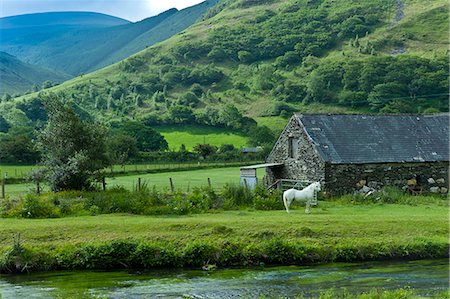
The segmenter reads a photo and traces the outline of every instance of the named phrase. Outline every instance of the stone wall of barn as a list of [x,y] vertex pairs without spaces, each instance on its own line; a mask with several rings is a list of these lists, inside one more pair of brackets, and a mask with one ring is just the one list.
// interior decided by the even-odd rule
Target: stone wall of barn
[[440,162],[428,163],[422,162],[420,163],[397,163],[375,164],[346,164],[340,165],[327,163],[325,167],[325,186],[326,190],[334,194],[352,193],[366,186],[377,190],[385,186],[395,186],[407,190],[409,185],[412,189],[414,184],[421,187],[425,191],[430,191],[434,193],[448,193],[449,187],[449,166],[448,162]]
[[[290,121],[279,138],[267,160],[268,163],[285,163],[282,167],[267,169],[267,175],[269,182],[273,182],[278,179],[290,179],[310,181],[324,181],[325,177],[325,164],[310,141],[306,133],[300,125],[295,115]],[[296,158],[289,158],[289,139],[290,137],[298,140]]]

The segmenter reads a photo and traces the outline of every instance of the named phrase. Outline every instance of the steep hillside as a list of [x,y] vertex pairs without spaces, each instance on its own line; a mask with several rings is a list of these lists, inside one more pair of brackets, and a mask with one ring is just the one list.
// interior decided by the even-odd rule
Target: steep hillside
[[[49,90],[75,102],[87,112],[108,120],[126,117],[139,119],[151,125],[192,123],[243,130],[255,122],[247,117],[289,116],[292,111],[354,112],[391,113],[448,111],[448,4],[442,0],[338,0],[223,0],[210,10],[201,21],[166,41],[105,69],[75,79]],[[17,101],[27,100],[38,95],[33,95]]]
[[21,93],[41,86],[43,82],[48,80],[55,83],[67,80],[71,78],[69,75],[57,72],[37,66],[22,62],[15,57],[3,52],[0,52],[0,96],[2,96],[6,93],[12,94],[17,93]]
[[109,16],[91,13],[54,13],[19,16],[0,19],[0,24],[5,24],[0,31],[2,38],[0,50],[10,53],[25,61],[65,72],[74,75],[95,70],[113,63],[125,58],[156,43],[168,38],[191,25],[210,7],[215,4],[215,0],[210,0],[198,5],[179,11],[171,9],[156,16],[134,23]]

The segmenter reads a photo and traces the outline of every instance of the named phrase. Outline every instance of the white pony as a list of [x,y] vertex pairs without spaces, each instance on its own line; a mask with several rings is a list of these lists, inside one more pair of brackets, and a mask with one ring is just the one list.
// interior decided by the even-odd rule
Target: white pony
[[310,212],[310,205],[313,200],[317,205],[317,192],[321,191],[321,186],[320,182],[314,182],[305,188],[300,191],[293,188],[288,190],[283,193],[283,201],[285,206],[288,213],[290,212],[289,207],[294,200],[301,201],[306,201],[306,209],[305,211],[308,215]]

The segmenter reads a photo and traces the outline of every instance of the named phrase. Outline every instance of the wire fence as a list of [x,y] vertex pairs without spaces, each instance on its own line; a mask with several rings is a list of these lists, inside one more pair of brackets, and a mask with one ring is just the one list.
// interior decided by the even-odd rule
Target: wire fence
[[[105,169],[104,170],[105,174],[112,174],[145,173],[182,170],[189,170],[211,168],[215,168],[239,166],[244,166],[261,162],[262,161],[235,161],[233,162],[191,162],[169,163],[156,163],[136,164],[114,165]],[[29,173],[42,167],[34,165],[33,166],[5,165],[0,165],[0,179],[20,179],[24,180],[28,178]]]

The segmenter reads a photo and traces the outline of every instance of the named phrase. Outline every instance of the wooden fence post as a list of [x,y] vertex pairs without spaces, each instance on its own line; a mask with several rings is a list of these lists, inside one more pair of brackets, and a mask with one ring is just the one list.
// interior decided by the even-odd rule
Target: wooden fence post
[[170,185],[172,193],[174,192],[174,187],[172,178],[171,177],[169,178],[170,184]]
[[39,195],[41,191],[40,188],[40,183],[38,182],[36,183],[37,187],[36,185],[36,191],[38,195]]
[[1,193],[3,200],[5,197],[5,181],[3,178],[1,185]]
[[103,191],[106,191],[106,181],[105,177],[102,177],[102,187]]
[[211,187],[211,180],[208,176],[208,180],[207,178],[208,182],[208,185],[210,189]]
[[138,181],[138,187],[137,185],[138,191],[141,191],[141,179],[139,176]]

